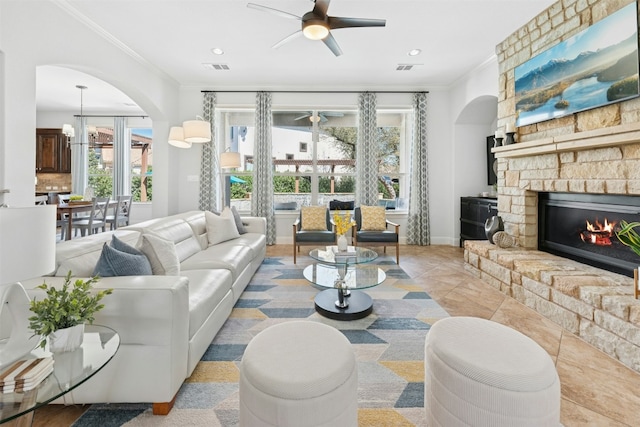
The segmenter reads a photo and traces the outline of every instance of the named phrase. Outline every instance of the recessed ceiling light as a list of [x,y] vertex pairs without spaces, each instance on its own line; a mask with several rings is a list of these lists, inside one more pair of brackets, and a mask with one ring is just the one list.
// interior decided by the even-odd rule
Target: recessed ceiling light
[[224,54],[224,50],[221,48],[215,48],[211,49],[212,53],[216,55],[222,55]]
[[416,56],[420,54],[421,53],[421,49],[413,49],[408,52],[408,56]]

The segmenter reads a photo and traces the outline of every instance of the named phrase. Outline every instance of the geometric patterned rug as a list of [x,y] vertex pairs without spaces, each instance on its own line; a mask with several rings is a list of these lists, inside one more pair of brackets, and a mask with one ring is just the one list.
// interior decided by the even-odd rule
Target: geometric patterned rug
[[352,321],[329,320],[315,312],[313,300],[318,291],[302,275],[303,268],[311,262],[302,257],[296,266],[292,262],[292,257],[276,257],[266,258],[237,302],[232,313],[202,358],[190,378],[185,381],[177,396],[174,407],[168,416],[152,416],[151,404],[94,404],[74,423],[73,427],[160,426],[218,426],[229,427],[238,425],[239,404],[238,395],[239,364],[247,344],[257,333],[274,324],[303,319],[321,322],[335,327],[345,335],[353,346],[358,364],[358,417],[360,426],[425,426],[423,390],[424,372],[424,341],[432,323],[449,315],[396,264],[393,257],[382,255],[374,263],[386,272],[387,278],[381,285],[365,290],[374,300],[373,313],[363,319]]

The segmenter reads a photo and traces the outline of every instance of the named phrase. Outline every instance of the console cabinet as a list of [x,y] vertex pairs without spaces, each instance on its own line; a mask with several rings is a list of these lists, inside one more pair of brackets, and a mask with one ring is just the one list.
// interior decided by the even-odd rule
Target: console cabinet
[[67,143],[67,137],[63,134],[61,129],[50,129],[40,128],[36,130],[36,173],[71,173],[71,150]]
[[473,197],[461,197],[460,216],[460,245],[463,246],[464,240],[487,240],[484,227],[487,218],[498,214],[497,203],[497,198]]

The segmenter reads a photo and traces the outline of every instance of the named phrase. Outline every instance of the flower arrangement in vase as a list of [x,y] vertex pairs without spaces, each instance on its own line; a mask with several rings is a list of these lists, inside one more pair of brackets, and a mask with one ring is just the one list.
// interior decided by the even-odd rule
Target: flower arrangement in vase
[[[96,277],[85,280],[77,279],[71,287],[71,271],[69,271],[61,288],[57,289],[44,283],[36,288],[46,291],[46,298],[39,300],[35,297],[30,303],[30,310],[34,314],[28,319],[30,323],[29,327],[33,330],[34,334],[42,337],[39,347],[45,348],[48,336],[51,351],[61,350],[70,351],[81,344],[85,323],[93,323],[95,313],[104,308],[104,304],[100,304],[101,299],[112,293],[113,289],[107,289],[92,293],[92,287],[100,279]],[[70,345],[64,343],[54,344],[55,336],[65,335],[76,338],[76,342]],[[61,331],[76,327],[67,334]]]
[[347,240],[345,235],[351,227],[355,225],[355,221],[351,217],[350,213],[345,213],[341,215],[337,212],[333,215],[333,221],[335,226],[335,230],[338,237],[337,240],[338,250],[342,252],[347,250]]

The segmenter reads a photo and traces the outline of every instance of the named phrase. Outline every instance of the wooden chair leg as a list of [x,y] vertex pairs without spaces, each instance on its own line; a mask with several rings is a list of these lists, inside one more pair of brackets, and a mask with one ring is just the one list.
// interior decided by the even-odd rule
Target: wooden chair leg
[[399,243],[397,243],[396,246],[396,260],[398,266],[399,264]]

